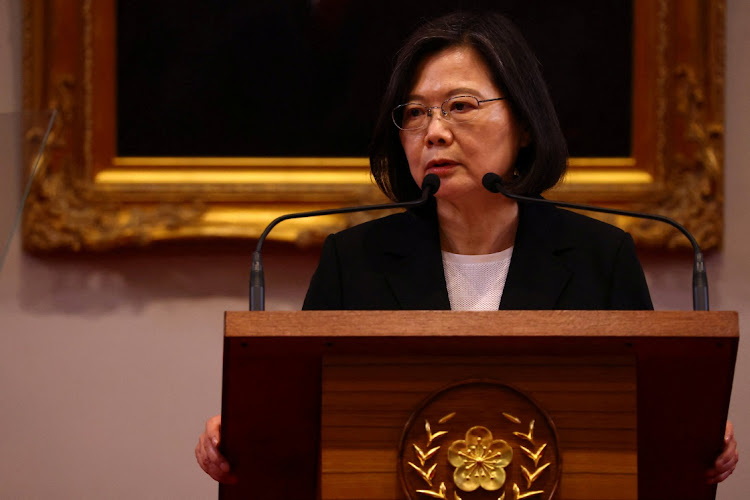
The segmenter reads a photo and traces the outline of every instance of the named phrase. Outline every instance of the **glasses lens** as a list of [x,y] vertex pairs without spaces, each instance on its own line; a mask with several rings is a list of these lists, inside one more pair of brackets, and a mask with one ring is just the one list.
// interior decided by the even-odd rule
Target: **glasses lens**
[[416,103],[408,103],[399,106],[394,109],[392,114],[394,123],[400,128],[404,130],[409,130],[422,128],[425,125],[427,117],[427,108],[423,105]]
[[479,103],[478,99],[472,96],[456,96],[445,101],[442,106],[443,113],[449,115],[454,120],[458,122],[463,122],[471,120],[475,117],[479,108]]

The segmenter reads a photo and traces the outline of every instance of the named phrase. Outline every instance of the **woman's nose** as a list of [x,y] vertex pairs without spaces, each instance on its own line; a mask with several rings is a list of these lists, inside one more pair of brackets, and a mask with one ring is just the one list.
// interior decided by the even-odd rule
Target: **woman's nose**
[[449,121],[439,107],[428,116],[428,122],[425,134],[425,139],[426,143],[431,145],[438,144],[446,144],[453,140],[452,128]]

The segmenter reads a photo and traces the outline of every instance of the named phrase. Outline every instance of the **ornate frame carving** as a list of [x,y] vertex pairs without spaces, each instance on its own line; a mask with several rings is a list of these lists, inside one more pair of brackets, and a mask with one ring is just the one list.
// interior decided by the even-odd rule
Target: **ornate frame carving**
[[[32,251],[75,250],[102,250],[168,240],[224,238],[256,238],[270,219],[285,212],[378,201],[383,199],[370,180],[366,158],[122,158],[116,156],[114,57],[115,2],[111,0],[23,0],[24,73],[24,109],[57,109],[58,115],[42,165],[43,170],[30,195],[24,215],[23,239],[25,248]],[[633,131],[631,158],[571,158],[568,178],[549,197],[655,212],[675,218],[692,230],[704,249],[720,246],[722,233],[723,97],[724,87],[725,1],[634,0]],[[274,239],[304,244],[360,221],[373,214],[335,216],[286,222],[273,232]],[[639,243],[654,247],[683,246],[682,237],[673,229],[652,223],[611,217],[605,219],[630,231]],[[38,140],[30,132],[27,141]]]

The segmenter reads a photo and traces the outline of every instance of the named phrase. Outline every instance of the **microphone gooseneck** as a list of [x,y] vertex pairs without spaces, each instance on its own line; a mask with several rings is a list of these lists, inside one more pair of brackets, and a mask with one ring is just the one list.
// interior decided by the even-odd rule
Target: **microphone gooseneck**
[[491,192],[499,193],[509,198],[523,202],[547,204],[561,207],[578,209],[660,221],[672,225],[685,235],[692,245],[694,253],[693,280],[693,311],[709,311],[708,285],[706,271],[702,252],[696,240],[686,228],[669,217],[658,215],[606,208],[588,205],[534,198],[510,193],[506,190],[502,178],[496,173],[486,173],[482,179],[482,185]]
[[280,222],[291,219],[365,211],[379,210],[397,208],[413,208],[425,204],[438,190],[440,186],[440,178],[435,174],[427,174],[423,180],[421,197],[416,200],[405,202],[338,208],[287,214],[274,219],[265,229],[258,240],[256,248],[252,256],[249,285],[250,290],[249,311],[263,311],[265,307],[264,284],[264,274],[262,260],[262,246],[270,231]]

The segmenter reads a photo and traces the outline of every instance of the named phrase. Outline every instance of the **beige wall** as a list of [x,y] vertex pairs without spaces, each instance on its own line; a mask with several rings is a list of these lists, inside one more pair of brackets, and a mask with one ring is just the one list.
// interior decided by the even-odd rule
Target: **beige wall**
[[[0,427],[3,431],[0,448],[0,498],[213,498],[217,487],[196,467],[191,451],[205,418],[219,410],[220,394],[222,311],[245,309],[249,244],[233,249],[193,251],[189,254],[164,250],[155,255],[124,252],[109,255],[39,259],[22,254],[17,238],[0,277]],[[750,101],[750,72],[748,68],[750,1],[728,0],[728,28],[726,181],[726,229],[724,250],[708,259],[713,308],[740,310],[743,335],[749,335],[750,257],[747,217],[750,212]],[[270,309],[298,309],[317,256],[274,245],[266,258]],[[20,110],[20,0],[0,0],[0,112]],[[657,308],[690,309],[690,265],[687,259],[646,255],[644,263]],[[744,341],[740,348],[731,413],[746,450],[750,444],[750,353]],[[742,499],[750,489],[750,461],[745,458],[732,479],[719,488],[719,499]],[[0,196],[8,196],[10,188],[0,181]]]

